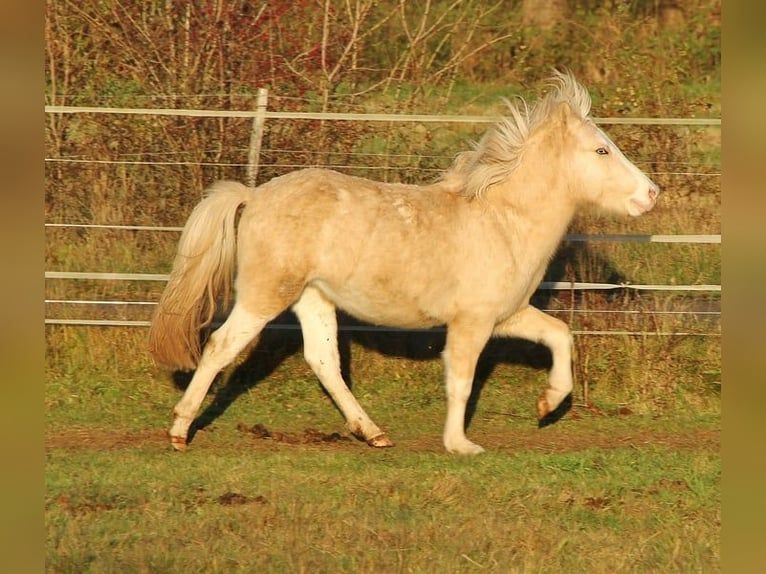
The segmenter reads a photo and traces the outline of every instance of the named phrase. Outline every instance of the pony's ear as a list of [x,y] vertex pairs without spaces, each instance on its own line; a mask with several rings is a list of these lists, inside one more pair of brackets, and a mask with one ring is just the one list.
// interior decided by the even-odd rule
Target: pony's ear
[[562,126],[567,126],[571,117],[573,116],[573,112],[571,106],[568,102],[560,102],[557,106],[553,114],[556,119],[560,122]]

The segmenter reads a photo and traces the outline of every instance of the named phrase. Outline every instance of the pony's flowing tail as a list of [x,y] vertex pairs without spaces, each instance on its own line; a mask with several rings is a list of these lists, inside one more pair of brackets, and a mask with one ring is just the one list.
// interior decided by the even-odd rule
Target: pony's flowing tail
[[180,370],[195,369],[201,355],[200,331],[211,324],[220,303],[227,309],[233,295],[233,282],[236,269],[236,226],[239,208],[252,197],[253,190],[237,182],[221,181],[208,188],[204,199],[193,210],[182,232],[170,277],[154,315],[149,333],[149,350],[156,362]]

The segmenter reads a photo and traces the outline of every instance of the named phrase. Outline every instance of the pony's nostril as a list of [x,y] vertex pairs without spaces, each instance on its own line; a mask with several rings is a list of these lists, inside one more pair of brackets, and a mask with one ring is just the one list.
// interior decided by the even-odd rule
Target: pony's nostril
[[655,201],[658,195],[658,188],[653,186],[652,188],[651,186],[648,193],[650,200]]

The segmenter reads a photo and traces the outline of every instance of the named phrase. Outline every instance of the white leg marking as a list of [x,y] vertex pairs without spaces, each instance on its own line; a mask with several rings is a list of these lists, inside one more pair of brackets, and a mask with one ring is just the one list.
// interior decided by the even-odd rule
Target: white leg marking
[[263,328],[271,318],[258,317],[236,304],[223,325],[211,335],[204,349],[198,366],[189,385],[181,399],[174,408],[174,420],[169,432],[172,446],[178,450],[183,450],[186,446],[188,431],[217,373],[235,359],[237,355]]
[[307,287],[298,302],[292,308],[300,322],[303,335],[305,359],[344,416],[351,431],[355,434],[364,438],[371,446],[381,447],[394,446],[385,434],[370,418],[358,402],[341,376],[341,371],[337,337],[337,319],[334,305],[313,287]]
[[489,329],[474,325],[469,326],[456,324],[448,326],[447,340],[443,356],[447,404],[447,412],[443,436],[443,444],[448,452],[460,454],[478,454],[484,451],[482,447],[469,440],[465,433],[465,416],[467,403],[471,393],[477,360],[489,337]]
[[443,436],[443,444],[448,452],[459,454],[478,454],[485,451],[482,447],[469,440],[465,434],[465,417],[467,401],[470,396],[473,381],[469,379],[458,379],[448,376],[446,384],[447,404],[447,413]]

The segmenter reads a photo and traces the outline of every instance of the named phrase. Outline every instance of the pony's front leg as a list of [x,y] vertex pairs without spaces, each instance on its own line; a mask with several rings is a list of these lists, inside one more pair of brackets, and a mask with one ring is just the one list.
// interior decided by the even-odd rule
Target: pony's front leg
[[467,439],[465,432],[465,416],[467,403],[471,393],[476,365],[480,354],[489,339],[492,328],[478,323],[455,322],[448,325],[447,338],[443,356],[445,371],[447,406],[447,412],[443,436],[443,442],[447,452],[461,454],[478,454],[484,451],[482,447]]
[[521,338],[544,344],[550,349],[552,356],[552,365],[549,375],[548,385],[539,397],[537,403],[537,412],[539,421],[543,419],[557,408],[571,393],[573,388],[572,365],[572,357],[573,341],[569,327],[562,321],[544,313],[533,306],[527,306],[498,325],[495,329],[493,335],[515,337]]
[[270,318],[260,318],[244,309],[241,305],[235,305],[225,323],[210,336],[193,377],[183,396],[173,409],[174,418],[169,433],[172,447],[178,451],[186,449],[188,431],[213,380],[220,371],[235,359],[238,353],[259,334]]

